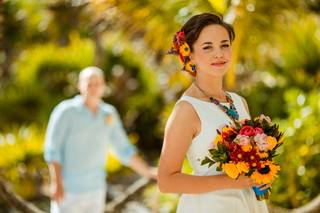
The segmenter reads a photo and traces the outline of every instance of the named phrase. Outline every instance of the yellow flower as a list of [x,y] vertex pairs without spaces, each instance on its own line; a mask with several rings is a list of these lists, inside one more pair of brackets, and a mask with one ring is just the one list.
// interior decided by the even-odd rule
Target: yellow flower
[[222,165],[222,169],[225,171],[228,176],[234,179],[235,179],[239,176],[239,172],[237,166],[235,164],[231,162],[232,163],[226,163]]
[[277,174],[280,169],[280,166],[274,164],[270,161],[267,161],[261,165],[261,169],[254,171],[250,177],[255,180],[256,183],[259,184],[267,184],[271,182],[275,178]]
[[220,141],[221,143],[222,141],[223,140],[221,135],[219,134],[218,134],[214,141],[214,145],[217,146],[217,145]]
[[246,173],[249,171],[249,167],[248,163],[244,162],[238,162],[236,166],[240,174],[241,173],[243,172]]
[[244,152],[248,152],[252,150],[252,146],[249,144],[247,145],[245,145],[241,146],[241,147]]
[[230,131],[230,130],[234,130],[230,127],[228,126],[226,126],[222,128],[221,133],[224,132],[226,133]]
[[189,56],[190,54],[190,49],[189,45],[185,42],[184,44],[180,46],[179,51],[182,56]]
[[264,152],[259,152],[258,150],[257,154],[258,154],[260,158],[266,158],[270,155],[268,153]]
[[189,61],[185,64],[185,70],[190,71],[192,71],[192,63],[193,62]]
[[268,145],[268,149],[271,150],[277,145],[277,141],[276,138],[272,137],[273,136],[268,136],[267,139]]
[[105,118],[105,123],[107,124],[111,124],[113,120],[112,115],[107,115]]

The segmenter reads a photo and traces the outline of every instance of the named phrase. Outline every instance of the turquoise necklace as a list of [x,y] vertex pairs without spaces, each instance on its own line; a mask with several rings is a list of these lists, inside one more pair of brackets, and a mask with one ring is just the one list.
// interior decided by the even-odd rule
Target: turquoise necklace
[[220,101],[213,97],[206,94],[206,92],[199,87],[195,81],[194,84],[205,96],[209,98],[210,102],[211,102],[218,106],[227,116],[231,118],[231,120],[235,121],[239,120],[239,115],[234,105],[234,103],[231,97],[231,95],[225,92],[226,100],[230,105],[229,109],[228,107],[221,104]]

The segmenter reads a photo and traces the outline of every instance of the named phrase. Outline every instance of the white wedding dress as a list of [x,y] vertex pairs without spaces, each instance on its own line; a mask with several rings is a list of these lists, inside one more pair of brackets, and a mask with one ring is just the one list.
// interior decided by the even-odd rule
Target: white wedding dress
[[[267,213],[268,211],[267,206],[265,201],[257,201],[253,189],[249,188],[244,190],[232,189],[217,190],[208,193],[196,194],[182,194],[179,200],[177,211],[179,213]],[[222,172],[217,172],[215,164],[210,168],[206,165],[201,166],[201,160],[208,155],[208,150],[213,147],[213,142],[217,134],[216,130],[225,124],[228,124],[232,122],[230,118],[217,106],[213,103],[204,101],[190,96],[185,95],[180,98],[178,102],[185,101],[191,104],[198,115],[201,122],[201,131],[193,140],[187,152],[187,157],[193,170],[193,175],[200,176],[209,176],[222,174]],[[250,117],[240,96],[234,93],[229,92],[236,108],[239,114],[239,119],[249,119]],[[220,103],[223,104],[229,107],[229,103]]]

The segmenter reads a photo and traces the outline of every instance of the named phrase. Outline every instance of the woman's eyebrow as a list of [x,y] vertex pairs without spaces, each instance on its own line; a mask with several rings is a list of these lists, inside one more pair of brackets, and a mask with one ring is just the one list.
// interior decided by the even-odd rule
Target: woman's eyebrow
[[[201,46],[206,45],[212,45],[213,43],[209,41],[208,42],[204,42]],[[219,43],[229,43],[229,40],[223,40]]]
[[204,45],[211,45],[213,43],[211,42],[205,42],[201,45],[203,46]]

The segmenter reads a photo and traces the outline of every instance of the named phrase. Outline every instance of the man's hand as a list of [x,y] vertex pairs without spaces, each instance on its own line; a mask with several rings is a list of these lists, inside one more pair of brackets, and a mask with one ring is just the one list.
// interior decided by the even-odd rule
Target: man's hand
[[62,184],[63,183],[52,183],[51,186],[51,199],[56,201],[59,205],[61,203],[64,197],[64,190]]
[[137,155],[135,155],[130,159],[129,166],[138,173],[143,176],[147,178],[154,179],[156,180],[157,178],[157,168],[153,167],[150,167],[142,158]]

